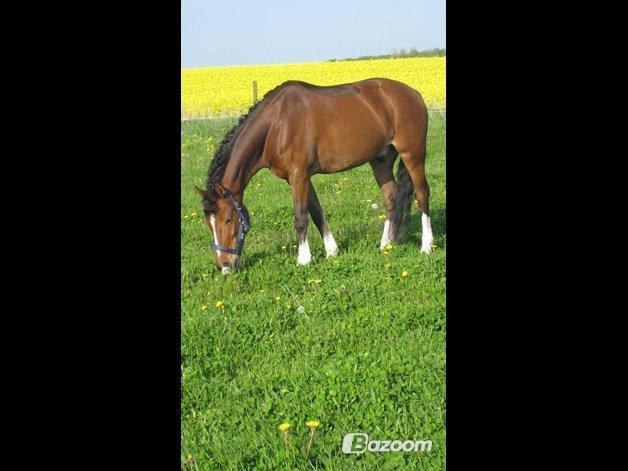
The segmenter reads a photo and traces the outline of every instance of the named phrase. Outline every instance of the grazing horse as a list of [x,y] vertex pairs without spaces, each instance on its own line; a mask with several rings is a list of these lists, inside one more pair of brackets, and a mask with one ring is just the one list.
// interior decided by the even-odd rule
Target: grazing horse
[[[297,264],[304,265],[310,263],[312,259],[307,238],[308,213],[321,234],[328,257],[338,255],[338,246],[327,225],[321,205],[310,179],[312,175],[341,172],[369,162],[381,189],[387,212],[380,248],[401,240],[407,228],[414,195],[422,214],[422,252],[430,252],[433,239],[429,211],[429,189],[425,174],[426,143],[428,112],[420,93],[404,84],[390,79],[377,78],[335,86],[318,86],[298,81],[288,81],[267,93],[261,101],[255,103],[223,140],[209,168],[206,190],[196,188],[202,199],[206,223],[212,230],[215,261],[224,274],[239,266],[245,234],[250,226],[248,211],[243,203],[244,191],[253,175],[263,168],[268,168],[278,177],[287,181],[291,188],[294,205],[294,222],[299,246]],[[401,157],[397,171],[397,182],[393,175],[393,165],[399,153]]]

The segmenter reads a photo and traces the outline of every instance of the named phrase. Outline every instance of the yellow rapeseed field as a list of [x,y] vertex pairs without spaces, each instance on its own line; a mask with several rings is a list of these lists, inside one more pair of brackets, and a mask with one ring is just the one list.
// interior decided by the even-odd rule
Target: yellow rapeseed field
[[430,57],[426,58],[406,58],[290,64],[235,66],[224,67],[182,68],[182,83],[181,112],[183,117],[190,117],[239,114],[247,110],[252,104],[252,81],[257,81],[259,98],[278,85],[287,80],[299,80],[319,85],[331,85],[356,81],[374,77],[386,77],[406,83],[420,92],[428,106],[434,108],[445,108],[445,57]]

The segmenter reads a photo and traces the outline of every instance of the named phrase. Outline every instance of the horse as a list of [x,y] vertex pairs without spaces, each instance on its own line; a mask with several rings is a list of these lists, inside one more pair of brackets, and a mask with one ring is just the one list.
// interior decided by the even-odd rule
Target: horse
[[[250,227],[249,213],[243,202],[244,192],[252,177],[264,167],[290,184],[294,208],[294,225],[299,246],[297,265],[308,265],[312,259],[307,237],[308,212],[322,237],[327,257],[337,256],[340,250],[328,226],[320,202],[311,181],[312,174],[336,174],[369,162],[382,193],[387,212],[379,249],[402,240],[407,228],[414,196],[422,213],[422,252],[430,253],[433,239],[429,207],[429,188],[425,173],[428,112],[420,93],[403,83],[386,78],[374,78],[357,82],[331,86],[319,86],[300,81],[287,81],[265,94],[262,100],[256,102],[223,139],[209,167],[206,189],[195,187],[202,200],[205,221],[212,233],[215,264],[223,274],[240,267],[244,238]],[[401,154],[395,180],[392,166]]]

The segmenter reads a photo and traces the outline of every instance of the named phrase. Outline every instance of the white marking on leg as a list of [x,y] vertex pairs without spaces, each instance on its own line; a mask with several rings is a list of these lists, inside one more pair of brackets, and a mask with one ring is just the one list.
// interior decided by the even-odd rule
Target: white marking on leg
[[389,220],[385,220],[383,232],[382,237],[380,244],[380,249],[383,250],[387,245],[391,243],[390,235],[391,233],[392,226]]
[[337,244],[334,237],[331,232],[326,232],[323,239],[327,257],[334,257],[338,255],[339,251]]
[[423,213],[422,216],[422,247],[421,251],[429,254],[432,250],[433,237],[430,217]]
[[[215,223],[215,216],[211,214],[210,219],[210,223],[212,228],[212,232],[214,240],[214,243],[217,247],[219,244],[217,238],[216,228]],[[220,256],[221,252],[222,251],[216,250],[218,256]],[[223,274],[225,274],[224,269],[223,270]]]
[[300,265],[306,265],[310,263],[312,258],[311,259],[311,254],[308,241],[306,238],[303,243],[299,245],[299,250],[297,263]]

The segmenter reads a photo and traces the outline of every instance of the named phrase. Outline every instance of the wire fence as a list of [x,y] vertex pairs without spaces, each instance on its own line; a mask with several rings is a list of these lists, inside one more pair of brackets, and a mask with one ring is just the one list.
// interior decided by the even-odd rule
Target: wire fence
[[[181,121],[183,122],[187,121],[202,120],[213,120],[230,119],[239,117],[242,114],[224,114],[222,115],[214,116],[210,115],[202,116],[181,116]],[[437,114],[446,115],[446,108],[428,108],[429,115]]]

